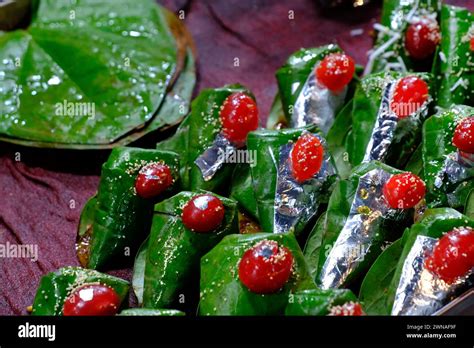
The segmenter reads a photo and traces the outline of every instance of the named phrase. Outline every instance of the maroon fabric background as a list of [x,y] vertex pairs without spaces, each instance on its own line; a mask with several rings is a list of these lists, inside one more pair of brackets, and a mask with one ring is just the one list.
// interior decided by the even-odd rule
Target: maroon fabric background
[[[316,1],[306,0],[277,1],[269,0],[231,0],[197,1],[163,0],[163,5],[176,12],[182,8],[185,12],[185,21],[194,38],[198,53],[199,80],[196,92],[203,88],[239,82],[251,89],[256,95],[262,117],[266,119],[276,88],[274,73],[292,52],[302,47],[309,47],[336,42],[360,64],[365,63],[367,50],[371,47],[370,29],[380,14],[380,4],[375,4],[357,11],[353,9],[323,13],[316,5]],[[107,156],[106,152],[55,151],[25,148],[2,144],[0,148],[0,243],[27,244],[38,244],[39,259],[36,263],[26,259],[6,258],[0,259],[0,315],[26,314],[26,307],[32,303],[40,277],[46,273],[67,265],[78,265],[75,254],[74,244],[79,215],[85,202],[96,190],[99,182],[100,166]],[[470,0],[452,0],[447,2],[474,9],[474,2]],[[111,273],[130,279],[131,270],[119,270]],[[363,28],[363,35],[351,36],[351,30]],[[289,21],[288,14],[290,10],[294,11],[294,19]],[[239,58],[240,66],[234,68],[234,58]]]

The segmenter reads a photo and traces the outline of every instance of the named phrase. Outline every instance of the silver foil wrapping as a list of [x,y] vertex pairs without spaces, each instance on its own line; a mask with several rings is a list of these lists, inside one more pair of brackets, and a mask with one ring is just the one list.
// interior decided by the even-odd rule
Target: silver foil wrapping
[[317,211],[320,204],[318,200],[323,193],[322,189],[327,188],[329,177],[336,175],[335,169],[327,150],[325,140],[317,135],[314,134],[320,141],[324,149],[324,157],[320,171],[312,178],[301,184],[294,180],[292,173],[290,155],[295,143],[288,143],[280,148],[274,211],[274,233],[284,233],[295,227],[298,222],[303,221],[308,221]]
[[309,125],[316,125],[326,135],[334,121],[337,110],[343,105],[347,92],[347,85],[340,93],[334,93],[319,83],[315,73],[315,69],[312,69],[308,77],[295,102],[291,119],[291,124],[292,128],[297,128]]
[[373,129],[364,157],[363,162],[369,162],[373,160],[383,161],[385,155],[392,141],[394,132],[398,122],[398,117],[391,109],[390,105],[394,87],[396,84],[392,83],[388,83],[384,89],[381,102],[377,116],[375,126]]
[[461,155],[458,151],[458,161],[463,167],[467,169],[471,169],[474,168],[474,154],[463,153],[465,154]]
[[461,279],[449,285],[425,268],[425,259],[432,251],[438,240],[427,236],[417,236],[415,242],[407,256],[404,262],[400,279],[396,292],[391,315],[431,315],[445,305],[456,291],[465,283],[465,278]]
[[[394,91],[399,81],[399,80],[387,83],[383,90],[381,103],[378,112],[376,120],[364,157],[363,162],[369,162],[375,160],[383,162],[394,137],[395,132],[397,125],[400,120],[398,116],[394,112],[391,107],[391,99],[392,101]],[[428,112],[428,101],[409,117],[412,122],[411,127],[421,127],[420,117]]]
[[445,180],[451,184],[456,184],[461,182],[472,176],[472,172],[473,164],[472,160],[469,156],[461,157],[458,151],[446,155],[444,163],[441,169],[436,176],[434,184],[436,188],[441,188]]
[[236,147],[229,142],[220,132],[216,137],[211,146],[204,151],[194,162],[200,169],[204,180],[207,181],[211,180],[215,174],[222,166],[226,161],[228,157],[232,155],[236,151]]
[[322,269],[320,276],[320,284],[321,288],[326,289],[337,288],[344,284],[348,277],[364,260],[365,256],[373,245],[373,241],[377,236],[379,224],[384,216],[395,211],[388,206],[382,193],[383,185],[392,175],[379,167],[368,172],[360,177],[356,193],[352,203],[349,215],[334,245],[331,249]]

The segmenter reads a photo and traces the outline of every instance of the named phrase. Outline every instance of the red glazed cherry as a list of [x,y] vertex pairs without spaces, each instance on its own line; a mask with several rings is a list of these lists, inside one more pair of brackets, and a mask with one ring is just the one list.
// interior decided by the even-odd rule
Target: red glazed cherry
[[428,99],[429,95],[429,89],[427,83],[421,79],[415,76],[407,76],[400,80],[395,88],[391,104],[392,111],[400,118],[404,118],[409,116],[418,111]]
[[330,308],[330,312],[329,315],[332,316],[360,316],[364,315],[364,313],[360,304],[358,303],[352,302],[348,302],[344,304],[339,306],[334,306]]
[[461,227],[453,230],[447,233],[438,240],[430,256],[425,259],[425,267],[447,283],[451,283],[468,273],[474,266],[474,230],[469,227]]
[[224,219],[225,211],[224,207],[220,199],[210,194],[201,194],[193,197],[184,207],[182,211],[182,221],[185,226],[192,231],[201,233],[210,232],[219,227]]
[[340,53],[334,53],[326,56],[321,62],[316,69],[316,75],[319,82],[333,92],[340,92],[345,86],[349,84],[353,77],[355,70],[355,65],[354,61],[350,56]]
[[120,305],[120,299],[115,290],[108,286],[100,284],[88,284],[75,289],[67,298],[63,307],[63,316],[111,316],[116,314]]
[[234,145],[238,147],[245,145],[248,133],[257,129],[259,121],[258,109],[254,99],[242,92],[234,93],[227,97],[223,104],[220,113],[220,117],[222,124],[224,136]]
[[383,194],[389,206],[395,209],[405,209],[412,208],[422,200],[426,191],[425,183],[417,176],[408,172],[394,175],[386,182],[383,188]]
[[138,195],[143,198],[150,198],[158,196],[160,194],[173,184],[173,179],[172,174],[170,169],[167,165],[159,163],[151,163],[141,168],[135,182],[135,188]]
[[405,36],[405,47],[410,57],[419,60],[426,59],[433,55],[441,38],[439,26],[436,20],[428,17],[425,17],[410,25],[407,30]]
[[454,132],[453,141],[453,145],[457,147],[460,151],[472,154],[474,153],[474,116],[473,116],[462,119],[459,123],[456,128]]
[[320,171],[324,154],[324,149],[319,139],[315,136],[309,133],[305,133],[299,137],[299,138],[295,144],[291,153],[291,164],[294,178],[300,183],[302,183],[311,178]]
[[470,49],[473,53],[474,52],[474,37],[470,39]]
[[251,291],[260,294],[267,294],[276,292],[282,288],[288,281],[292,272],[293,256],[290,250],[285,247],[279,245],[276,241],[266,240],[260,242],[245,252],[239,264],[239,280]]

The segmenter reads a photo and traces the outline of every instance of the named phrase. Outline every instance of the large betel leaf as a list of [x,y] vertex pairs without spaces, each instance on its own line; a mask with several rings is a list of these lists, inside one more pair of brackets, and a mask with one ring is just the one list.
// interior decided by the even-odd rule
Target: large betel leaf
[[460,164],[457,158],[457,149],[452,143],[454,131],[458,123],[464,118],[474,114],[474,108],[466,106],[457,105],[447,110],[441,110],[435,115],[427,119],[423,126],[422,153],[424,178],[427,188],[426,198],[429,207],[435,207],[450,206],[457,209],[462,209],[466,203],[467,197],[472,189],[474,189],[474,169],[468,165],[464,166]]
[[[193,61],[188,52],[189,39],[178,21],[150,0],[142,0],[138,2],[105,0],[95,1],[88,0],[75,4],[68,1],[52,1],[42,0],[28,30],[1,33],[0,38],[0,57],[4,72],[0,76],[0,86],[2,93],[0,132],[2,139],[31,146],[93,148],[107,147],[135,131],[140,135],[152,130],[179,122],[181,117],[175,107],[170,118],[159,112],[163,104],[168,90],[178,82],[181,70],[186,67],[192,73],[185,78],[191,89],[194,84]],[[173,94],[183,96],[184,103],[182,107],[186,108],[190,93],[189,88],[183,86],[174,90]],[[168,25],[170,25],[178,40],[176,41]]]
[[467,9],[453,6],[443,5],[441,13],[441,31],[442,37],[439,51],[434,68],[434,72],[440,78],[436,81],[438,86],[437,103],[442,107],[449,107],[454,104],[464,104],[474,106],[474,54],[470,49],[470,41],[474,36],[474,14]]
[[474,227],[474,220],[469,219],[468,217],[450,208],[436,208],[434,209],[428,209],[423,216],[420,222],[413,225],[405,231],[401,240],[401,245],[402,249],[400,255],[393,277],[387,292],[386,305],[389,312],[391,312],[396,293],[400,280],[404,263],[418,236],[425,236],[433,238],[438,238],[442,237],[444,233],[448,232],[457,227],[462,227],[467,226]]
[[[122,147],[114,149],[102,169],[102,175],[98,190],[96,207],[92,227],[88,264],[89,268],[98,268],[110,267],[112,261],[131,262],[138,248],[148,234],[152,218],[153,206],[157,199],[163,198],[179,185],[178,175],[179,167],[178,155],[173,152]],[[150,163],[164,163],[170,168],[175,182],[171,188],[155,199],[146,199],[137,195],[135,188],[136,177],[141,168]],[[91,218],[89,213],[80,217],[86,219]]]
[[[183,191],[172,197],[157,204],[154,208],[154,215],[146,253],[144,277],[143,305],[147,308],[170,308],[185,307],[191,310],[193,302],[193,295],[197,295],[199,284],[199,263],[202,256],[208,252],[227,234],[238,233],[237,206],[236,202],[230,199],[218,196],[224,205],[225,213],[223,222],[216,230],[206,233],[200,233],[194,232],[185,227],[181,219],[182,209],[187,202],[194,197],[204,192],[196,193]],[[137,267],[142,268],[143,259],[137,259]],[[140,269],[136,269],[137,281],[139,277]]]
[[[201,295],[199,309],[199,315],[283,315],[290,296],[290,292],[300,290],[312,289],[316,287],[309,274],[306,262],[296,239],[292,233],[279,234],[267,233],[258,233],[245,235],[230,235],[226,237],[214,248],[201,258]],[[257,294],[250,291],[240,282],[238,274],[238,265],[245,251],[262,240],[273,240],[286,247],[292,252],[294,259],[293,271],[294,275],[280,291],[270,294]]]
[[122,279],[105,274],[92,270],[84,269],[77,267],[64,267],[55,272],[52,272],[42,277],[34,300],[32,315],[53,315],[58,316],[62,315],[63,306],[66,299],[75,288],[91,283],[98,283],[106,285],[114,289],[119,297],[121,302],[125,299],[129,289],[129,283]]
[[410,58],[407,54],[405,47],[405,33],[410,23],[424,15],[428,15],[437,17],[440,10],[441,1],[437,0],[384,0],[379,30],[374,47],[369,53],[369,60],[365,70],[365,74],[376,73],[384,70],[405,71],[415,70],[430,71],[431,65],[431,59],[425,60],[418,62]]
[[164,101],[155,115],[144,127],[126,135],[115,142],[101,148],[110,147],[123,146],[132,143],[148,133],[159,130],[164,131],[180,123],[188,112],[190,107],[192,94],[195,86],[196,78],[195,59],[190,49],[186,58],[184,67],[176,81],[166,95]]

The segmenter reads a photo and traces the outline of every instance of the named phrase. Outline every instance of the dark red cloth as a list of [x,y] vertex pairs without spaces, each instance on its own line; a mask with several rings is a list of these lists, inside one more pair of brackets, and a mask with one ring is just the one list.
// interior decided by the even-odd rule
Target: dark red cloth
[[[315,1],[307,0],[276,1],[270,0],[229,0],[195,1],[163,0],[163,4],[174,12],[184,8],[185,21],[195,40],[199,57],[198,67],[200,79],[196,91],[208,87],[216,87],[231,83],[242,83],[252,90],[257,98],[262,117],[266,118],[275,93],[277,89],[274,74],[292,52],[302,47],[312,47],[332,42],[336,42],[360,64],[365,63],[367,50],[371,47],[372,41],[368,34],[380,13],[380,6],[375,4],[357,11],[353,9],[322,13]],[[100,166],[107,156],[106,152],[58,151],[22,148],[3,144],[0,159],[0,244],[38,244],[39,259],[37,263],[26,259],[6,258],[0,259],[0,315],[26,314],[26,306],[31,305],[40,277],[46,273],[67,265],[78,265],[74,247],[79,216],[84,203],[96,191],[99,180]],[[473,0],[452,0],[448,2],[474,9]],[[111,273],[130,279],[131,270],[122,270]],[[362,35],[352,36],[351,30],[362,29]],[[293,11],[294,19],[289,19],[289,11]],[[239,66],[234,66],[235,58],[239,58]]]

